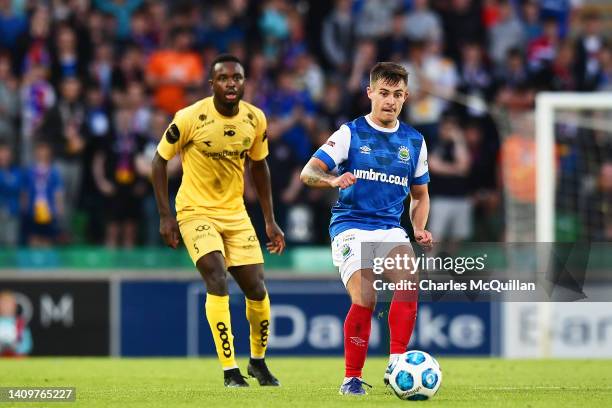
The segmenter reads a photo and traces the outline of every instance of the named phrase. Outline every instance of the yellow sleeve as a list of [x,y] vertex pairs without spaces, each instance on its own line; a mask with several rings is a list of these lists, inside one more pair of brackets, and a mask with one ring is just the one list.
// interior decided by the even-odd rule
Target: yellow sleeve
[[190,127],[188,126],[188,122],[183,111],[178,111],[173,120],[165,131],[158,145],[157,150],[160,156],[166,160],[170,160],[190,141],[191,137]]
[[258,161],[262,160],[266,158],[268,154],[268,142],[266,133],[267,125],[267,121],[265,116],[262,111],[258,111],[257,114],[258,121],[257,122],[256,134],[255,139],[248,153],[249,157],[254,161]]

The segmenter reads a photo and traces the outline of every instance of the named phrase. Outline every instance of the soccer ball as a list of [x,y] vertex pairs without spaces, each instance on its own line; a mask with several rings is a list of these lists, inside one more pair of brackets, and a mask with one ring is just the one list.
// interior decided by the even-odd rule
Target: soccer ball
[[399,356],[396,360],[391,362],[388,367],[389,377],[389,384],[394,393],[402,400],[426,400],[433,397],[439,389],[442,379],[442,373],[439,364],[432,356],[425,352],[416,350],[411,350]]

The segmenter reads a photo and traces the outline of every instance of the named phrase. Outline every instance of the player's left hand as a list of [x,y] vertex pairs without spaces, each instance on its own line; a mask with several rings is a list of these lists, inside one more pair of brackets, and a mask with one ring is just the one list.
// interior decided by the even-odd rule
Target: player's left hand
[[420,245],[425,248],[432,248],[433,246],[433,240],[431,232],[430,232],[426,230],[415,230],[414,233],[415,239],[419,245]]
[[283,232],[280,228],[274,221],[270,223],[266,223],[266,233],[271,242],[266,243],[266,246],[269,252],[273,254],[280,254],[285,250],[286,245]]

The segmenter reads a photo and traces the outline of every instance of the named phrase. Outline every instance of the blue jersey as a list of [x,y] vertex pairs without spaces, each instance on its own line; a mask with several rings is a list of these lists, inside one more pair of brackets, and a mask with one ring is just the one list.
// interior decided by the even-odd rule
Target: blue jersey
[[338,175],[351,171],[357,179],[356,183],[348,188],[340,191],[338,202],[333,206],[330,227],[330,234],[332,239],[343,231],[353,228],[365,230],[387,229],[400,227],[400,218],[404,208],[403,204],[410,191],[410,186],[429,183],[427,163],[427,149],[422,135],[412,127],[399,121],[393,129],[378,127],[366,115],[341,126],[313,156],[323,161],[330,170],[337,168]]

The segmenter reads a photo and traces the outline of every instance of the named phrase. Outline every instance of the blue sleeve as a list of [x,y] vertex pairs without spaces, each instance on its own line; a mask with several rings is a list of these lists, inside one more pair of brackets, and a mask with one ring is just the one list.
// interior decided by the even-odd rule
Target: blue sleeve
[[411,184],[412,185],[420,185],[427,184],[430,180],[428,171],[419,177],[415,178],[414,178]]
[[331,156],[321,149],[318,149],[313,155],[313,157],[317,158],[322,161],[326,164],[329,170],[333,169],[337,166]]

